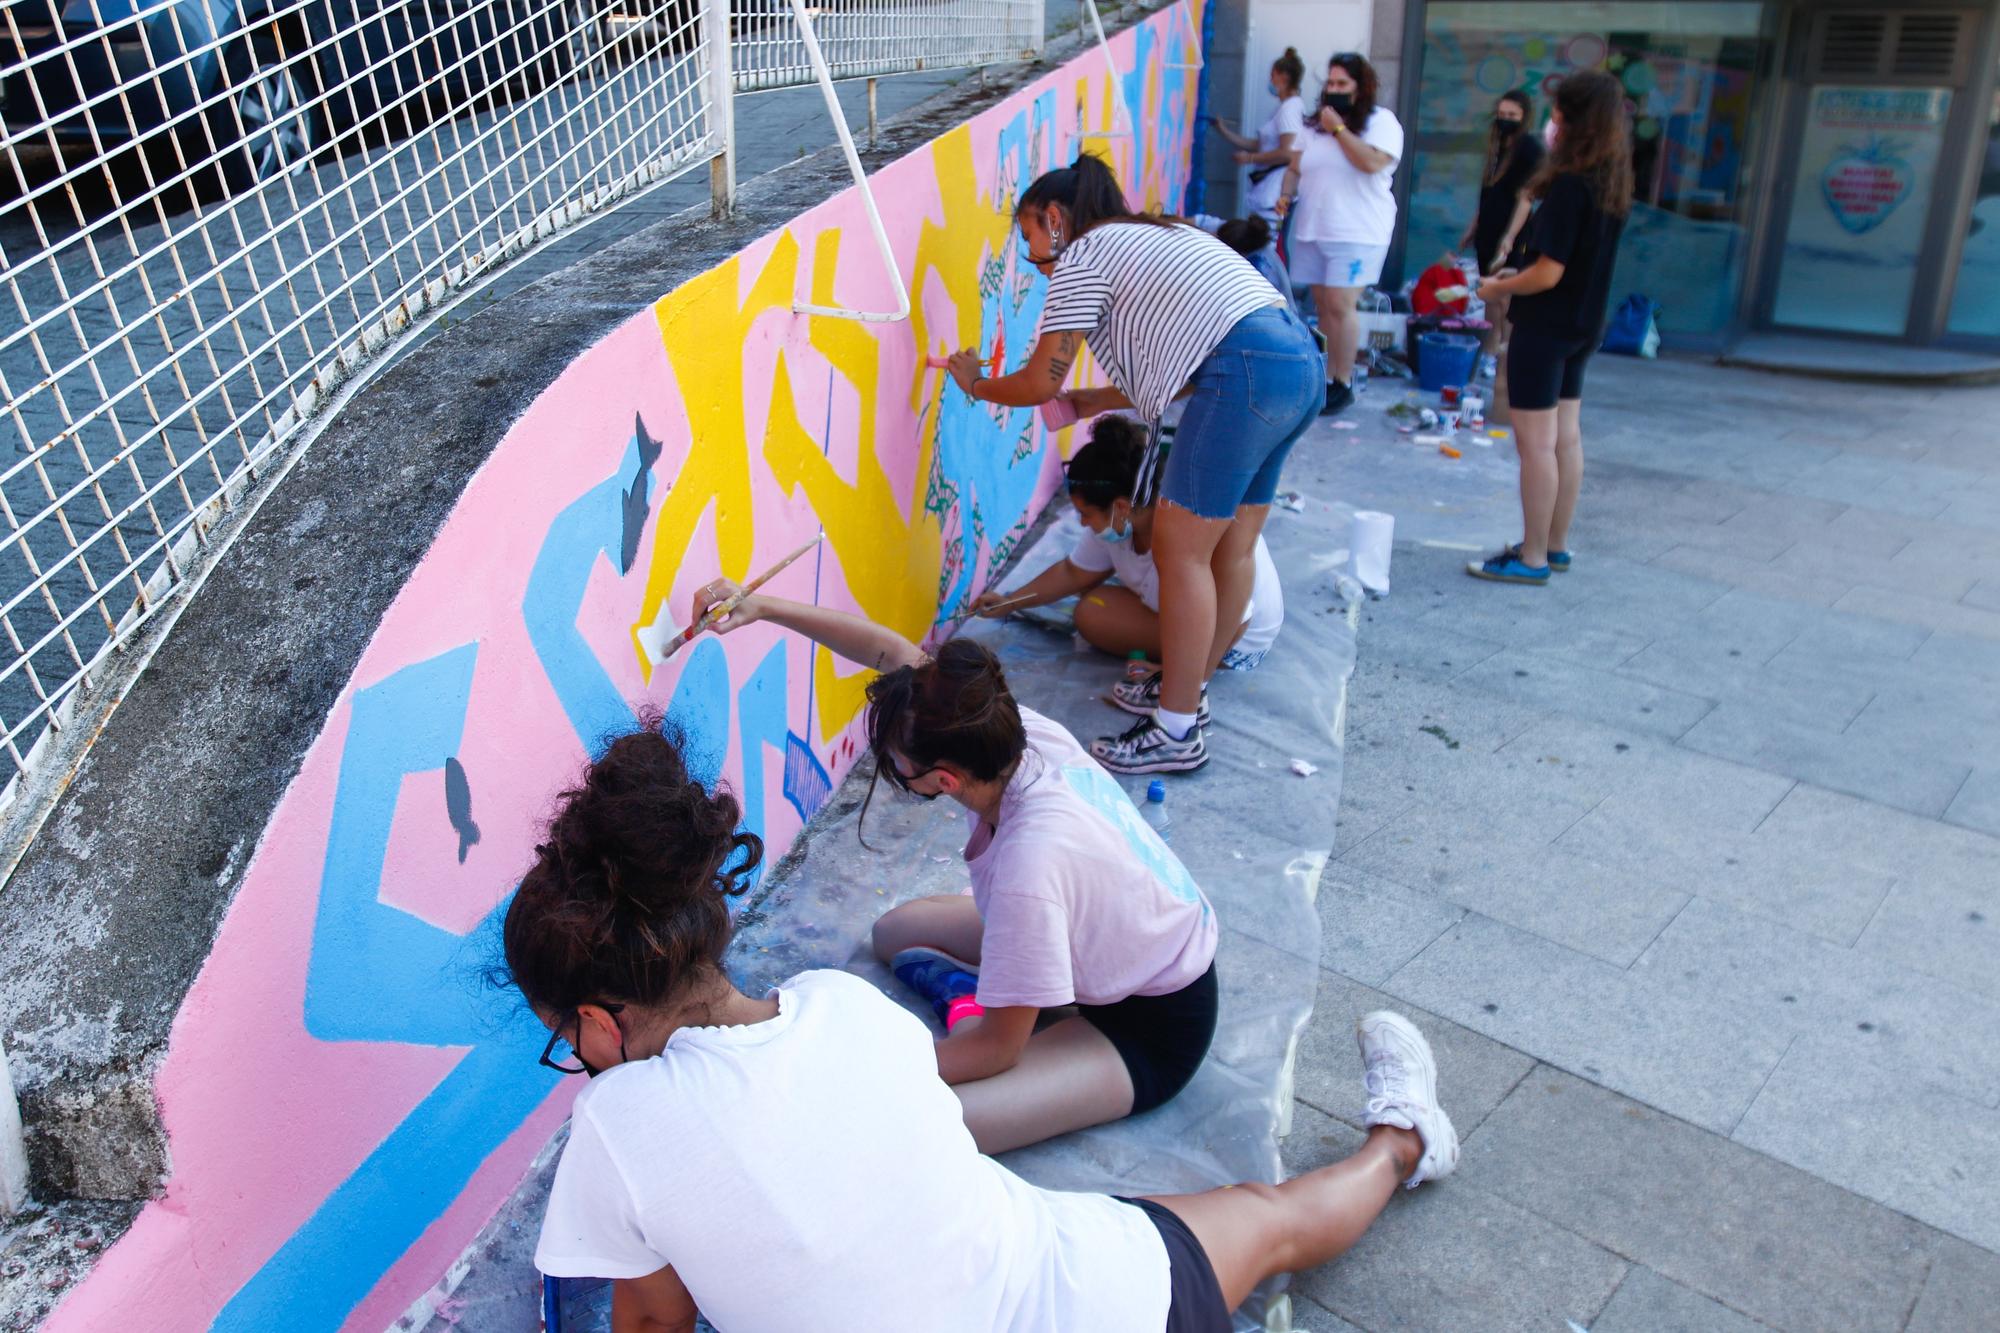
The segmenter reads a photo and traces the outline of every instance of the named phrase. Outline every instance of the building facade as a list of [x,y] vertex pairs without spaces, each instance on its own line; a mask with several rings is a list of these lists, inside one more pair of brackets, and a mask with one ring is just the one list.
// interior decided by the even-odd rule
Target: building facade
[[[1622,247],[1614,293],[1641,292],[1661,303],[1661,326],[1673,346],[1720,349],[1748,333],[1773,331],[2000,353],[2000,0],[1952,5],[1846,0],[1406,0],[1368,5],[1365,46],[1391,86],[1411,144],[1398,178],[1400,269],[1414,274],[1455,240],[1473,213],[1492,102],[1514,88],[1535,98],[1537,125],[1546,120],[1549,93],[1568,71],[1602,67],[1624,82],[1633,119],[1638,196]],[[1353,23],[1322,53],[1298,43],[1310,66],[1336,49],[1354,49]],[[1260,89],[1269,54],[1248,50],[1246,83]],[[1259,7],[1275,0],[1247,0],[1245,32],[1258,32]]]

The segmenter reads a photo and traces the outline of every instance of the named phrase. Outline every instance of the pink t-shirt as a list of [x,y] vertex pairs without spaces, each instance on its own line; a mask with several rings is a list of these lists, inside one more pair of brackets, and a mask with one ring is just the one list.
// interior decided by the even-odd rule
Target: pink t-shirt
[[976,813],[965,855],[983,924],[978,1001],[986,1007],[1105,1005],[1136,995],[1169,994],[1198,980],[1214,961],[1218,928],[1212,909],[1184,865],[1143,820],[1126,794],[1061,725],[1023,708],[1028,748],[1002,798],[998,827],[990,835]]

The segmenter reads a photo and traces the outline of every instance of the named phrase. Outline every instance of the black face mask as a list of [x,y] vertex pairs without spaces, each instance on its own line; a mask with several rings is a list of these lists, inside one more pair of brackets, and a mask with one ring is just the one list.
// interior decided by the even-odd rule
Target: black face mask
[[1503,139],[1510,137],[1520,129],[1523,122],[1495,117],[1493,124],[1495,129]]
[[1330,109],[1343,116],[1354,108],[1354,94],[1345,92],[1323,92],[1321,102],[1323,108]]

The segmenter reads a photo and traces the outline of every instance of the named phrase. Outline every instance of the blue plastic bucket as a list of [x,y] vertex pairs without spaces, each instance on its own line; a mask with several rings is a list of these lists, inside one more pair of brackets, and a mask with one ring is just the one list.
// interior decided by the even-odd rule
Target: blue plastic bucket
[[1421,335],[1419,358],[1420,388],[1426,392],[1437,392],[1447,387],[1462,388],[1472,377],[1478,361],[1480,343],[1478,339],[1464,334],[1431,332]]

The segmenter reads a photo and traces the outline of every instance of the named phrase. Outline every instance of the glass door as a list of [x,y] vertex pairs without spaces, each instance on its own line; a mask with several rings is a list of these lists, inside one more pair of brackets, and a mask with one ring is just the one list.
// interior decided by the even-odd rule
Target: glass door
[[1782,236],[1769,310],[1773,325],[1821,331],[1902,336],[1909,330],[1914,296],[1936,234],[1931,215],[1940,170],[1956,171],[1959,163],[1947,148],[1954,97],[1965,81],[1977,15],[1969,11],[1904,12],[1837,9],[1814,14],[1803,78],[1795,85],[1788,138],[1798,153],[1778,206],[1777,223]]

